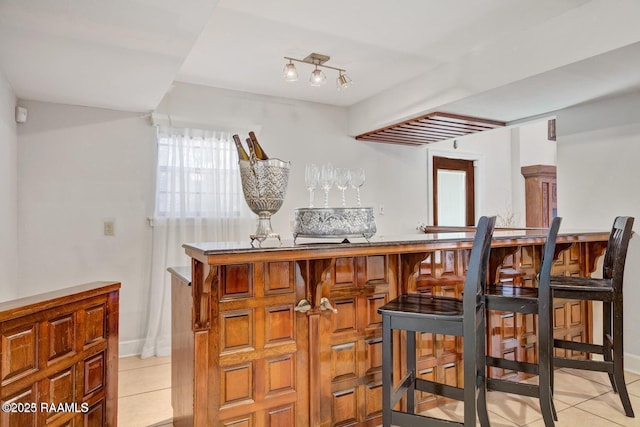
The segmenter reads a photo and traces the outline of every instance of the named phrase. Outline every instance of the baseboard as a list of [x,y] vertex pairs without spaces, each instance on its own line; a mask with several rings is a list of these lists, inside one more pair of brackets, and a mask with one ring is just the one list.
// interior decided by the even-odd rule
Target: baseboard
[[[139,356],[143,353],[145,339],[139,339],[137,340],[123,341],[119,342],[119,356],[120,358],[124,357]],[[150,352],[148,350],[147,353],[151,353],[144,357],[155,356],[160,357],[171,356],[171,349],[170,342],[163,342],[161,346],[160,344],[156,349]]]
[[139,355],[141,354],[141,350],[145,339],[136,339],[138,340],[122,341],[119,342],[119,357],[127,357]]
[[628,371],[636,374],[640,374],[640,356],[628,353],[624,353],[624,367],[625,371]]

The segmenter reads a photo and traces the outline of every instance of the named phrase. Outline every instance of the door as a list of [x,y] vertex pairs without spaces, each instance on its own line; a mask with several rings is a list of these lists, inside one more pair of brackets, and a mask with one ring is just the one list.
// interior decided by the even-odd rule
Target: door
[[433,156],[433,191],[434,225],[447,226],[473,226],[475,221],[474,161]]

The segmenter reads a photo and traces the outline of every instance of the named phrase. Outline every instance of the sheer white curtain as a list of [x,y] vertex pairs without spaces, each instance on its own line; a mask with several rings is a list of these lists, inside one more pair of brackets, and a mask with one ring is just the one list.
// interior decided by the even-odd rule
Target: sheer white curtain
[[230,132],[224,132],[165,127],[158,127],[158,155],[156,185],[156,206],[153,221],[153,237],[147,334],[140,357],[169,356],[171,345],[171,295],[169,267],[190,265],[190,260],[184,253],[182,244],[192,242],[246,240],[255,226],[255,217],[248,208],[243,197],[238,166],[238,159]]

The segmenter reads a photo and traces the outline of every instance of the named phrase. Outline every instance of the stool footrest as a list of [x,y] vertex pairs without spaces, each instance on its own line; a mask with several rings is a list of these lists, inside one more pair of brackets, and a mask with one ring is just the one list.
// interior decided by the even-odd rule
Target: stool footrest
[[554,357],[554,365],[557,367],[572,368],[592,371],[605,372],[613,374],[614,368],[614,363],[611,361],[599,361],[589,360],[571,359],[559,357]]
[[493,378],[487,378],[487,389],[489,390],[498,391],[532,397],[539,398],[539,389],[538,385],[522,383],[511,381]]
[[490,356],[487,356],[486,361],[486,366],[499,368],[511,370],[526,373],[538,375],[539,371],[539,365],[527,362],[514,361]]
[[431,381],[418,378],[415,383],[416,390],[432,393],[438,394],[438,395],[454,399],[461,401],[464,401],[464,389],[448,385],[441,383]]
[[604,350],[602,345],[589,343],[569,341],[565,340],[558,339],[554,339],[554,347],[559,348],[582,352],[592,353],[599,354],[604,354]]
[[426,425],[427,421],[430,427],[444,427],[463,426],[464,423],[430,417],[425,415],[412,414],[396,411],[391,411],[391,424],[399,426],[407,426]]

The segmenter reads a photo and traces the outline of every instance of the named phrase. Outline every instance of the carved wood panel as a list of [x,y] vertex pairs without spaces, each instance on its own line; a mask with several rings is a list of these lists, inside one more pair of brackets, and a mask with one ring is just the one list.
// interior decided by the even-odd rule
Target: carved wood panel
[[308,419],[308,406],[298,401],[305,398],[305,375],[308,361],[304,355],[305,341],[303,336],[299,337],[300,323],[305,324],[305,317],[294,310],[297,302],[305,296],[304,288],[297,265],[293,262],[268,262],[260,263],[235,264],[217,267],[220,301],[214,303],[214,326],[218,325],[219,333],[212,348],[213,384],[219,384],[216,401],[209,406],[209,417],[211,425],[234,426],[293,426],[302,424],[300,420]]
[[[580,342],[587,342],[590,334],[589,328],[591,323],[589,319],[590,313],[590,307],[587,301],[583,301],[560,299],[554,299],[553,304],[554,319],[553,320],[553,334],[554,338],[560,338]],[[586,245],[572,245],[566,250],[561,252],[553,266],[552,275],[582,276],[592,268],[587,261],[589,256]],[[554,353],[559,356],[577,358],[585,358],[587,354],[568,350],[554,348]]]
[[117,418],[117,385],[118,295],[119,283],[96,282],[89,284],[0,304],[0,360],[0,401],[15,410],[3,411],[0,415],[0,427],[24,426],[94,426],[115,425]]
[[328,310],[320,312],[320,342],[318,348],[310,348],[312,352],[319,351],[321,363],[326,360],[328,369],[321,372],[320,393],[320,425],[335,426],[349,425],[368,426],[378,425],[381,421],[382,401],[381,365],[382,365],[381,317],[376,310],[388,301],[388,293],[394,276],[390,274],[390,264],[396,266],[395,262],[384,254],[364,257],[338,258],[324,288],[329,290],[328,297],[337,313]]
[[[462,378],[462,339],[459,337],[428,333],[419,333],[416,338],[417,364],[417,372],[421,378],[454,386],[460,386]],[[419,275],[416,280],[416,291],[429,295],[461,298],[468,261],[469,251],[451,250],[441,250],[430,253],[419,265]],[[417,410],[423,411],[439,405],[445,400],[439,396],[427,393],[419,392],[416,398]],[[406,341],[402,340],[400,345],[404,347]]]

